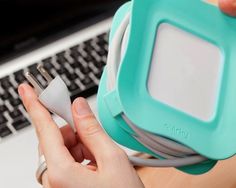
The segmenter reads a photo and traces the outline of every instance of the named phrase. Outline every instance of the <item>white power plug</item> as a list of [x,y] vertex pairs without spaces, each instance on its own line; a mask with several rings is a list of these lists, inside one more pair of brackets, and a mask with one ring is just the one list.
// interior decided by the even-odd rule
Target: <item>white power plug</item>
[[38,70],[48,83],[48,84],[45,89],[41,84],[30,72],[26,72],[25,76],[27,79],[32,85],[36,91],[38,96],[39,101],[45,106],[48,110],[64,119],[72,128],[75,131],[74,121],[73,120],[71,106],[71,102],[69,92],[66,85],[59,75],[57,76],[53,79],[44,68],[41,64],[37,68]]

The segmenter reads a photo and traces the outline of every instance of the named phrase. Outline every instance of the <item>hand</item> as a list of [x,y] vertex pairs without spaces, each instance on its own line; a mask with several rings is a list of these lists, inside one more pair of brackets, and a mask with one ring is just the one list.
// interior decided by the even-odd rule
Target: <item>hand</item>
[[[102,188],[122,188],[126,187],[131,188],[142,188],[144,187],[134,169],[129,162],[128,158],[124,151],[119,148],[105,133],[97,121],[85,99],[79,98],[75,100],[72,106],[73,116],[76,128],[78,134],[75,134],[71,128],[67,125],[60,130],[52,119],[50,114],[41,104],[38,100],[36,94],[30,86],[26,84],[21,84],[19,87],[19,93],[35,127],[38,138],[41,151],[45,157],[48,169],[43,175],[43,186],[46,188]],[[88,166],[84,166],[80,163],[85,159],[89,159],[91,161]]]
[[220,9],[225,13],[231,16],[236,16],[236,0],[219,0],[218,4],[219,4]]

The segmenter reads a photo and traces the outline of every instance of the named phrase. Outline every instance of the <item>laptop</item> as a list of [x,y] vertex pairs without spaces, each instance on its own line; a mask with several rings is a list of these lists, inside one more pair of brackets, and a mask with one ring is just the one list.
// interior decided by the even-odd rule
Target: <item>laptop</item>
[[[38,72],[36,68],[38,64],[42,64],[52,76],[60,75],[69,88],[72,100],[79,96],[82,96],[87,98],[95,114],[97,114],[96,107],[96,94],[100,77],[105,64],[108,50],[108,35],[111,23],[111,17],[115,12],[126,0],[49,0],[19,0],[15,1],[11,0],[4,0],[0,2],[0,18],[1,22],[0,39],[0,187],[5,188],[34,188],[41,187],[37,182],[35,176],[35,171],[37,167],[38,157],[37,151],[38,143],[35,133],[28,116],[17,94],[17,86],[21,83],[25,81],[24,74],[28,69],[32,73],[44,84],[45,82]],[[61,126],[65,124],[64,120],[54,116],[55,121]],[[129,155],[134,152],[126,149],[125,149]]]

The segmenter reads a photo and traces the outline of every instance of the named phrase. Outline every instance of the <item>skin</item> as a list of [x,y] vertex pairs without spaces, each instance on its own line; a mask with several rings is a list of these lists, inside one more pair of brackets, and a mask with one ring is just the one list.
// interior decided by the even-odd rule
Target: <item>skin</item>
[[[133,188],[142,188],[144,187],[132,165],[130,164],[127,156],[124,151],[117,146],[105,133],[99,124],[91,110],[88,104],[84,98],[77,98],[72,105],[72,111],[77,133],[74,133],[70,126],[64,126],[60,130],[52,119],[50,113],[40,104],[34,91],[28,84],[21,84],[18,89],[18,91],[22,99],[23,103],[29,114],[35,127],[36,132],[39,140],[39,153],[44,153],[48,169],[43,175],[43,184],[44,188],[98,188],[122,188],[126,187]],[[91,161],[89,165],[84,166],[80,163],[85,159],[89,159]]]
[[[77,133],[74,133],[70,126],[67,125],[59,129],[52,119],[50,113],[40,104],[34,91],[28,84],[21,84],[18,89],[24,105],[30,116],[34,125],[39,141],[39,155],[44,154],[45,156],[48,169],[43,175],[42,179],[44,188],[74,188],[78,187],[85,188],[121,188],[125,187],[134,188],[144,188],[144,186],[140,180],[136,172],[129,162],[128,158],[124,151],[119,148],[105,133],[99,124],[85,99],[81,98],[77,98],[72,105],[72,111]],[[219,0],[218,4],[220,9],[226,14],[230,16],[236,16],[236,0]],[[81,165],[81,162],[85,159],[89,159],[91,162],[86,166]]]
[[218,3],[221,10],[221,11],[230,16],[231,16],[235,17],[236,15],[236,0],[219,0]]

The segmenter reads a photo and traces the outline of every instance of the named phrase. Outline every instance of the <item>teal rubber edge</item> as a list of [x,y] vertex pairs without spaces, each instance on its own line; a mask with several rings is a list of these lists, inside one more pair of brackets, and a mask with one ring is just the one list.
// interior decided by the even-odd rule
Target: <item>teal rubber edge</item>
[[[117,98],[119,98],[123,111],[129,119],[141,129],[151,133],[155,133],[179,142],[191,148],[206,157],[215,160],[220,160],[228,158],[236,154],[236,149],[235,135],[236,131],[236,110],[235,106],[236,102],[236,76],[235,72],[236,68],[236,19],[228,16],[224,14],[216,7],[199,0],[180,0],[176,1],[170,0],[134,0],[131,7],[131,13],[130,32],[128,46],[118,73],[117,89]],[[218,89],[218,95],[214,114],[209,121],[202,121],[156,100],[151,97],[147,88],[147,83],[154,45],[158,27],[162,22],[167,22],[200,38],[218,47],[222,53],[223,66],[220,73],[220,83]]]
[[[156,155],[134,139],[131,135],[132,131],[125,123],[120,116],[115,117],[114,119],[112,115],[103,99],[107,92],[106,87],[107,78],[106,77],[106,71],[104,71],[104,72],[101,79],[97,97],[98,113],[100,122],[105,130],[112,139],[118,143],[128,148],[138,151],[150,154],[159,158],[159,157],[161,157]],[[205,162],[200,164],[182,167],[178,169],[186,173],[192,174],[196,175],[205,173],[207,172],[214,167],[217,162],[213,160],[209,160]]]
[[[156,155],[146,148],[132,137],[131,134],[133,134],[132,130],[127,126],[120,116],[116,116],[114,119],[111,113],[111,112],[107,107],[107,105],[103,97],[107,95],[106,85],[107,81],[106,75],[106,71],[104,71],[100,83],[97,98],[98,110],[100,122],[101,122],[103,126],[106,131],[111,137],[114,140],[118,143],[128,148],[142,152],[148,153],[155,156]],[[204,173],[208,171],[215,165],[217,161],[213,160],[210,160],[203,163],[195,165],[187,166],[179,168],[178,169],[184,172],[192,174],[200,174]],[[124,17],[131,9],[131,2],[125,4],[119,9],[114,17],[112,25],[112,29],[111,29],[109,41],[111,42],[115,32],[120,23]]]

